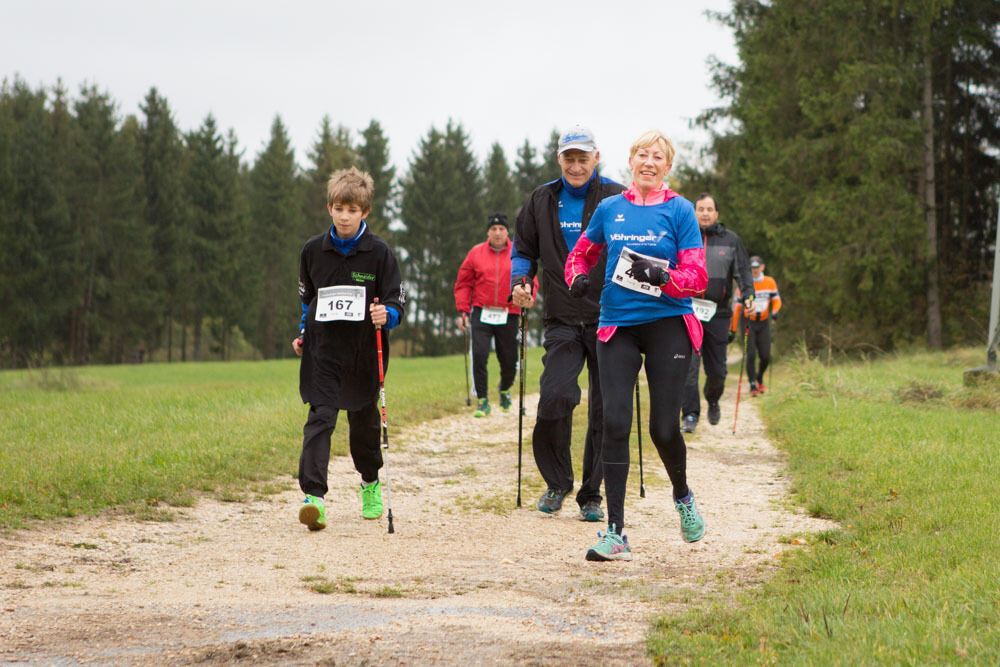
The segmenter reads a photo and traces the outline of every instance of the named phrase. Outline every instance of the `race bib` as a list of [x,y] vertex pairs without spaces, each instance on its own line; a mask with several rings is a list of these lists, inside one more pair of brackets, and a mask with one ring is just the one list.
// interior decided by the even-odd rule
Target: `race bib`
[[621,251],[612,276],[612,282],[623,287],[655,298],[660,296],[662,292],[658,286],[637,280],[632,275],[632,263],[639,258],[648,259],[665,269],[671,268],[670,261],[637,253],[626,247]]
[[697,298],[692,298],[692,306],[697,319],[703,322],[707,322],[711,320],[717,309],[717,304],[713,301]]
[[317,306],[315,320],[319,322],[327,322],[339,320],[348,321],[365,321],[365,288],[360,286],[341,285],[319,288],[317,298]]
[[507,324],[508,317],[508,313],[505,308],[495,307],[487,307],[482,309],[480,316],[480,322],[489,325],[503,325]]
[[769,304],[769,298],[755,298],[754,303],[754,308],[755,312],[759,314],[767,312]]

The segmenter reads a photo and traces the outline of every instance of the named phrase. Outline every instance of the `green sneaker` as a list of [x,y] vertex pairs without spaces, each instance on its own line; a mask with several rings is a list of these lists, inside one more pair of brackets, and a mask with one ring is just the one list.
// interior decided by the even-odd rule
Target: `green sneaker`
[[696,507],[693,496],[690,492],[686,498],[679,500],[675,500],[675,506],[680,515],[681,523],[681,533],[684,540],[689,543],[695,542],[699,540],[704,536],[706,527],[706,522]]
[[486,397],[479,400],[477,408],[473,416],[477,418],[487,417],[491,412],[491,408]]
[[304,524],[312,531],[322,530],[326,527],[325,518],[325,508],[322,498],[310,495],[306,495],[305,499],[299,510],[299,521]]
[[512,402],[511,395],[509,391],[500,391],[500,407],[504,413],[509,413],[512,406]]
[[380,518],[383,512],[382,494],[381,493],[380,482],[377,480],[367,485],[362,482],[360,492],[362,503],[362,514],[365,519],[376,519]]
[[592,547],[586,552],[586,560],[591,561],[632,560],[632,555],[626,536],[616,534],[615,527],[612,523],[603,535],[599,531],[598,535],[601,539]]

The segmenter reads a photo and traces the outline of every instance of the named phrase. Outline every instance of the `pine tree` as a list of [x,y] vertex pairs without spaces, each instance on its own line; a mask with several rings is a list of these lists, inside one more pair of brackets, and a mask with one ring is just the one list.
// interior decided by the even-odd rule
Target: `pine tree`
[[186,190],[192,213],[192,258],[197,269],[193,276],[194,343],[193,354],[195,361],[202,358],[202,324],[207,320],[217,334],[223,337],[218,351],[225,359],[227,355],[228,332],[238,318],[238,312],[247,305],[233,294],[233,286],[241,284],[240,292],[245,293],[244,273],[245,223],[239,212],[239,163],[233,159],[213,116],[209,113],[198,130],[187,135],[187,159]]
[[514,175],[519,200],[522,204],[533,190],[544,182],[542,175],[542,167],[536,162],[536,151],[531,145],[528,139],[526,139],[517,152],[517,160],[515,164]]
[[542,160],[541,177],[544,183],[561,178],[561,168],[558,162],[558,147],[560,136],[559,130],[553,129],[550,134],[549,141],[542,155]]
[[[65,362],[68,339],[63,335],[74,303],[70,287],[76,273],[73,237],[68,208],[65,204],[57,167],[69,154],[58,150],[65,145],[59,143],[52,115],[46,109],[48,96],[43,88],[33,92],[22,79],[16,78],[11,85],[6,80],[0,93],[0,240],[0,363],[13,366],[38,364],[47,352],[54,352],[58,361]],[[58,110],[61,118],[66,115],[64,103]],[[30,295],[44,295],[44,299],[34,299]]]
[[523,203],[518,196],[511,171],[500,143],[494,143],[487,159],[484,174],[485,187],[484,210],[489,214],[493,212],[503,212],[507,217],[512,229],[517,212]]
[[303,238],[319,233],[330,228],[331,220],[327,208],[327,185],[332,172],[355,165],[359,160],[350,138],[350,131],[342,125],[333,130],[329,116],[324,116],[321,122],[319,134],[308,155],[311,165],[306,174],[305,183],[304,218],[309,221],[307,227],[302,230]]
[[303,221],[299,204],[300,185],[288,136],[280,117],[274,117],[269,144],[258,156],[251,173],[250,183],[251,223],[251,264],[259,272],[260,288],[256,305],[257,327],[247,334],[265,358],[286,357],[291,354],[290,341],[302,312],[296,297],[299,251],[306,239],[302,237]]
[[391,163],[388,140],[385,136],[379,123],[373,119],[362,133],[363,141],[357,148],[359,167],[368,172],[375,180],[375,194],[368,222],[370,229],[379,236],[388,239],[390,234],[389,226],[396,213],[397,184],[395,178],[395,168]]
[[454,309],[453,288],[459,266],[472,245],[481,240],[485,213],[482,207],[483,189],[476,160],[469,148],[469,139],[461,125],[449,121],[444,133],[432,127],[420,144],[403,182],[401,210],[404,229],[395,235],[397,250],[404,257],[403,278],[411,299],[411,327],[400,333],[416,342],[418,354],[437,355],[456,350],[461,344],[454,329]]
[[[187,307],[190,301],[189,282],[185,279],[191,274],[192,266],[188,244],[190,222],[184,195],[184,181],[183,148],[180,135],[167,102],[154,87],[149,92],[140,108],[145,115],[140,140],[146,207],[145,216],[146,225],[153,231],[157,285],[156,290],[161,296],[158,301],[163,307],[157,317],[160,333],[157,345],[167,345],[167,362],[173,361],[175,347],[174,330],[178,324],[183,331],[190,318]],[[180,344],[181,360],[186,359],[186,344]]]

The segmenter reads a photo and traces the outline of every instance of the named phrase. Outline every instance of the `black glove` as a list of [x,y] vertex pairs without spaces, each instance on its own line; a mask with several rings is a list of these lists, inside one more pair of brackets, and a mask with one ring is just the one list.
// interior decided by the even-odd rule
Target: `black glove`
[[736,335],[735,331],[730,330],[728,333],[728,343],[732,343],[735,339]]
[[573,281],[569,291],[571,296],[575,298],[583,298],[587,293],[590,286],[590,281],[588,276],[580,273]]
[[770,317],[772,321],[776,321],[778,317],[778,313],[772,312],[770,315]]
[[650,260],[642,258],[634,260],[631,267],[632,277],[639,281],[658,286],[671,282],[668,272]]

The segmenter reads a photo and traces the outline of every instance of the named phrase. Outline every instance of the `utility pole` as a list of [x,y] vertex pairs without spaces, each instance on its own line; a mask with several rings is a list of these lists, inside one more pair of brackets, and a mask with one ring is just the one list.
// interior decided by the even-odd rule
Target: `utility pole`
[[967,386],[977,384],[984,381],[1000,382],[1000,369],[997,365],[997,349],[1000,344],[1000,192],[998,193],[997,231],[994,249],[994,261],[990,317],[987,341],[987,365],[965,371],[964,382]]

